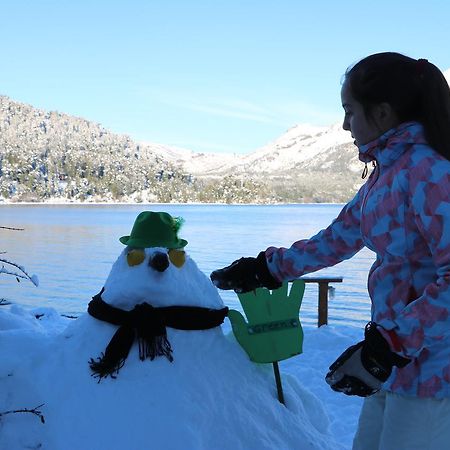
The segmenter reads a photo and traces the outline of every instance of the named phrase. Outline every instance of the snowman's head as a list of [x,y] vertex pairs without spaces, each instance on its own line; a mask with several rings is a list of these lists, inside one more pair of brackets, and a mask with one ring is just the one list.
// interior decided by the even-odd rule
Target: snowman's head
[[195,263],[187,254],[184,249],[188,242],[177,235],[183,223],[183,219],[164,212],[143,211],[137,216],[130,234],[119,239],[126,247],[114,264],[105,284],[105,289],[102,296],[105,302],[123,309],[132,309],[139,303],[146,302],[154,306],[197,306],[215,308],[222,308],[223,304],[217,291],[207,276],[199,270]]
[[102,296],[105,302],[123,309],[132,309],[139,303],[146,302],[154,306],[199,306],[213,308],[223,308],[223,303],[216,289],[206,275],[198,269],[196,264],[183,249],[169,249],[162,247],[139,248],[133,247],[126,247],[112,267],[111,271],[105,283],[105,290]]

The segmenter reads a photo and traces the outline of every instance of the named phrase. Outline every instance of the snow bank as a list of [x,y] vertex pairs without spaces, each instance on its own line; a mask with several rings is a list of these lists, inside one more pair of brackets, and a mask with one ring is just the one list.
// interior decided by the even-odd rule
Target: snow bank
[[360,336],[327,327],[305,329],[304,354],[281,363],[282,376],[286,407],[278,403],[271,365],[258,365],[250,362],[231,334],[222,331],[230,325],[203,331],[184,331],[168,329],[168,336],[174,349],[174,359],[172,363],[162,358],[141,362],[134,347],[116,379],[107,378],[100,383],[91,377],[88,360],[101,354],[115,330],[113,326],[84,315],[76,320],[63,319],[52,309],[27,311],[15,306],[0,308],[0,340],[2,349],[0,411],[39,407],[45,419],[45,425],[32,413],[8,414],[0,417],[0,449],[44,448],[49,450],[96,449],[212,449],[332,449],[349,448],[361,400],[350,398],[332,392],[322,379],[328,365],[339,352]]

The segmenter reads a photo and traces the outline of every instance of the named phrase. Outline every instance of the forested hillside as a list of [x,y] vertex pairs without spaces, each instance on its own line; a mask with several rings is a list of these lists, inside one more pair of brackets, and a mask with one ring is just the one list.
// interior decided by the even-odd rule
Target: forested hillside
[[262,192],[259,185],[249,180],[244,182],[225,179],[218,183],[201,182],[153,152],[150,146],[139,145],[126,136],[114,134],[97,124],[78,118],[55,112],[42,111],[0,96],[0,198],[16,201],[71,200],[76,201],[117,201],[158,202],[217,201],[232,202],[247,201],[254,196],[254,190]]

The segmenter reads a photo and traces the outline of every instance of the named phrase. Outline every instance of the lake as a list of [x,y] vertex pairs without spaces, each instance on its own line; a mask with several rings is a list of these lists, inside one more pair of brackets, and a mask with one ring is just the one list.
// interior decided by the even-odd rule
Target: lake
[[[181,216],[186,220],[178,236],[188,240],[187,251],[202,271],[209,275],[212,270],[222,267],[242,256],[255,256],[270,245],[287,247],[297,240],[310,237],[326,226],[337,216],[343,205],[315,204],[287,205],[181,205],[167,204],[137,205],[93,204],[45,205],[15,205],[0,205],[0,226],[22,228],[23,232],[0,229],[0,251],[8,252],[1,258],[16,262],[25,268],[29,274],[36,274],[40,281],[38,288],[24,280],[19,283],[12,277],[0,273],[0,297],[27,308],[44,306],[55,308],[58,312],[71,315],[78,315],[85,311],[90,298],[100,290],[114,262],[123,248],[117,238],[130,233],[135,218],[142,210],[165,211],[174,216]],[[370,302],[366,287],[367,273],[374,259],[373,252],[364,249],[352,259],[315,273],[313,276],[343,276],[343,283],[334,284],[334,295],[330,299],[329,324],[346,324],[360,327],[370,319]],[[317,323],[317,285],[311,282],[307,286],[300,314],[303,323]],[[241,309],[236,295],[232,292],[221,291],[221,295],[227,306],[237,309]]]

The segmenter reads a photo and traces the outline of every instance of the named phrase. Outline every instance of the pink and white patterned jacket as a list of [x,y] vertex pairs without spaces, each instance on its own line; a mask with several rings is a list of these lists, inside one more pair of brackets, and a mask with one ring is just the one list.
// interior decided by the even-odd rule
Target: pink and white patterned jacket
[[360,159],[364,162],[376,161],[376,166],[368,180],[329,226],[310,239],[297,241],[289,249],[269,247],[265,252],[270,272],[279,281],[290,280],[350,258],[365,246],[376,253],[376,259],[368,275],[368,288],[372,304],[372,320],[378,324],[383,335],[389,342],[393,351],[412,360],[405,368],[395,369],[384,386],[386,390],[411,396],[443,398],[450,397],[450,162],[427,145],[421,124],[415,122],[408,122],[388,131],[373,142],[360,147]]

